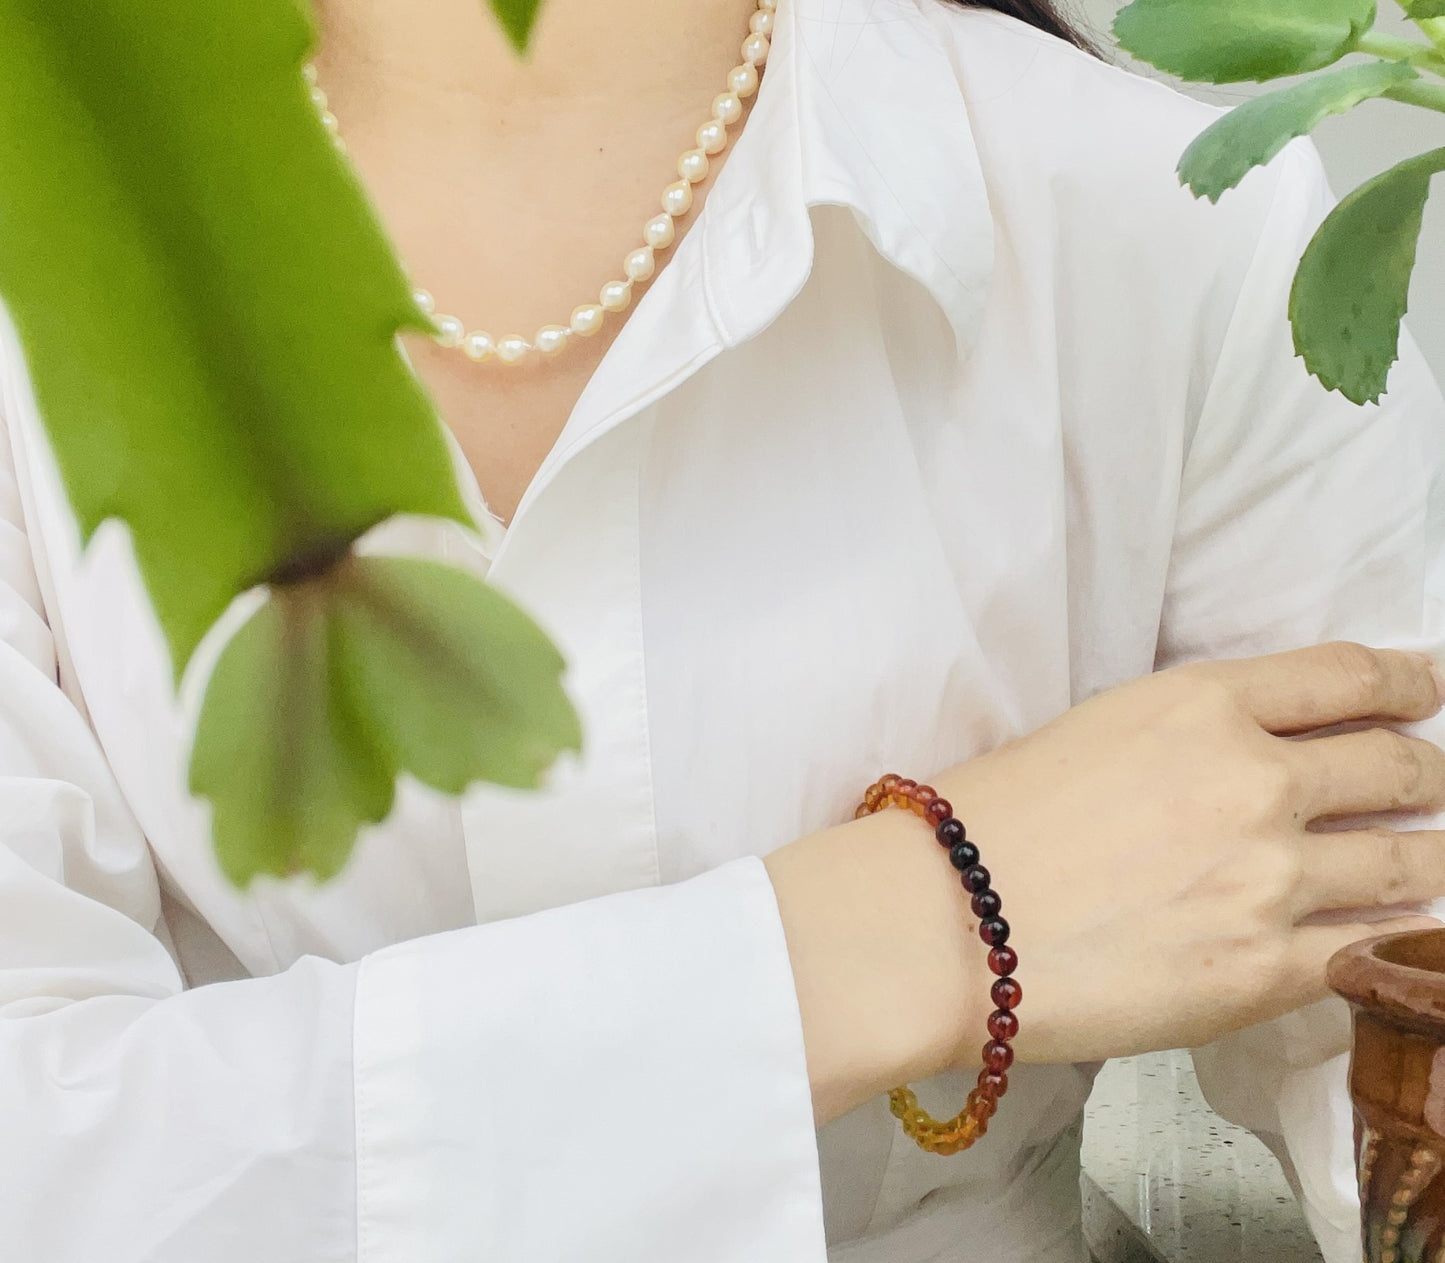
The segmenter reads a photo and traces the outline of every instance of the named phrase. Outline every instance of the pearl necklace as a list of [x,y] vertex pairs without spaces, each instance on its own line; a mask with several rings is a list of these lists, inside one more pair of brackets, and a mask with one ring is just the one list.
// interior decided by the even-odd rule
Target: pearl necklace
[[[757,91],[762,69],[769,55],[777,0],[756,0],[756,11],[750,16],[749,33],[741,48],[742,62],[727,75],[726,90],[714,99],[711,118],[697,129],[695,147],[683,153],[676,164],[680,179],[664,188],[661,198],[662,212],[646,222],[642,231],[643,245],[627,254],[623,261],[623,279],[610,281],[601,288],[598,301],[576,306],[567,324],[547,324],[530,340],[512,333],[498,338],[483,330],[468,332],[461,318],[437,312],[435,299],[429,291],[419,288],[412,293],[417,310],[434,325],[433,339],[440,347],[462,350],[472,361],[519,365],[535,352],[546,358],[559,354],[577,337],[590,337],[602,328],[608,313],[622,313],[632,302],[633,285],[645,282],[656,272],[656,253],[671,247],[676,237],[675,220],[687,214],[693,203],[693,187],[708,177],[711,156],[722,152],[729,142],[728,127],[741,121],[744,101]],[[337,120],[319,83],[314,65],[307,64],[305,74],[313,102],[339,150],[346,151]]]

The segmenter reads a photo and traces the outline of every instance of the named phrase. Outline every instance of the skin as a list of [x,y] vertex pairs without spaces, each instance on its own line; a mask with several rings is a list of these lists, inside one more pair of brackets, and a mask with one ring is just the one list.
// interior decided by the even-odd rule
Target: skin
[[[1437,924],[1417,916],[1329,927],[1302,924],[1318,910],[1406,904],[1445,894],[1445,834],[1371,827],[1325,834],[1314,826],[1332,818],[1445,807],[1445,753],[1379,726],[1345,736],[1308,736],[1343,720],[1413,721],[1438,712],[1443,696],[1429,662],[1418,656],[1335,644],[1259,660],[1182,667],[1103,693],[1034,734],[952,770],[906,769],[948,796],[981,846],[1013,928],[1024,994],[1017,1051],[1023,1062],[1080,1061],[1203,1042],[1325,995],[1324,964],[1339,946],[1378,933]],[[322,0],[320,74],[358,170],[415,277],[470,326],[526,334],[566,316],[614,276],[738,53],[753,0],[694,0],[686,6],[600,0],[548,0],[530,61],[516,61],[478,0]],[[796,981],[817,1121],[824,1123],[899,1083],[978,1061],[992,980],[966,899],[942,852],[916,817],[892,809],[804,837],[768,856]],[[612,318],[607,332],[542,368],[498,372],[416,340],[410,350],[496,513],[507,522],[621,323]]]

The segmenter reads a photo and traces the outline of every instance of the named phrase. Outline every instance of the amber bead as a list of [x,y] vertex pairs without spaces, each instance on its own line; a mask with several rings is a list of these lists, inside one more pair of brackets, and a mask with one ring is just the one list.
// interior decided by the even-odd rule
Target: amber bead
[[977,894],[990,888],[991,876],[988,870],[980,864],[976,864],[962,874],[964,886],[973,893]]
[[1014,1053],[1011,1047],[1006,1043],[995,1040],[983,1046],[982,1056],[985,1069],[994,1073],[1003,1073],[1010,1068],[1014,1060]]
[[1010,928],[1007,921],[999,917],[995,917],[982,923],[979,930],[980,936],[984,942],[993,947],[1001,947],[1006,944],[1010,935]]
[[966,832],[962,822],[953,818],[949,818],[938,823],[935,832],[935,837],[940,844],[950,848],[966,840]]
[[988,1020],[988,1030],[995,1040],[1002,1042],[1010,1041],[1017,1035],[1019,1028],[1019,1022],[1017,1016],[1008,1010],[998,1009],[991,1014]]
[[1006,1074],[986,1071],[980,1075],[978,1082],[980,1094],[996,1101],[1006,1093],[1008,1085],[1008,1078]]
[[902,1129],[922,1150],[947,1156],[969,1147],[987,1132],[988,1124],[1008,1086],[1007,1072],[1015,1057],[1009,1042],[1020,1026],[1012,1010],[1021,1000],[1021,988],[1011,977],[1017,965],[1016,953],[1006,946],[1010,927],[999,915],[1003,901],[991,888],[991,875],[979,862],[979,849],[968,840],[964,824],[953,816],[951,803],[939,797],[933,787],[890,773],[869,787],[857,813],[860,817],[893,805],[909,811],[929,823],[938,842],[948,848],[951,860],[971,895],[974,912],[980,918],[979,935],[991,948],[988,957],[990,969],[999,977],[991,992],[998,1009],[987,1019],[991,1040],[983,1049],[984,1068],[960,1115],[947,1121],[936,1120],[920,1107],[916,1095],[904,1085],[889,1093],[890,1110],[899,1120]]
[[954,845],[950,850],[950,861],[957,871],[964,873],[977,866],[980,857],[978,849],[973,843],[965,840]]
[[1021,1000],[1022,993],[1021,986],[1014,977],[1005,977],[997,980],[993,985],[991,992],[992,1001],[1001,1009],[1011,1010],[1017,1007]]
[[1014,950],[1005,946],[995,948],[989,953],[988,962],[990,969],[997,975],[1004,977],[1012,975],[1017,967],[1017,957]]
[[1002,903],[1000,896],[992,890],[986,890],[973,896],[971,903],[973,913],[980,918],[987,919],[996,918],[1001,909]]

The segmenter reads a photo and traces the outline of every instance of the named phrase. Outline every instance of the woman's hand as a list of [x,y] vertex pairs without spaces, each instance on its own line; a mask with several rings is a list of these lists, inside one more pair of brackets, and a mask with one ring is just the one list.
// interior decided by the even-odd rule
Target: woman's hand
[[[1191,665],[1156,674],[1099,695],[1039,731],[932,779],[980,847],[1013,931],[1023,995],[1017,1048],[1021,1061],[1081,1061],[1204,1042],[1325,995],[1325,962],[1338,947],[1367,936],[1435,923],[1415,915],[1367,924],[1302,925],[1315,912],[1416,902],[1445,893],[1445,834],[1376,828],[1316,833],[1310,826],[1328,818],[1445,807],[1445,752],[1377,725],[1346,734],[1287,739],[1349,721],[1397,722],[1427,718],[1441,709],[1441,686],[1424,656],[1336,644],[1258,659]],[[974,1060],[984,1041],[989,976],[965,896],[943,853],[916,816],[890,809],[788,846],[768,859],[792,954],[820,1120],[834,1116],[889,1085]]]
[[1091,1060],[1157,1048],[1196,1045],[1326,995],[1325,964],[1335,950],[1362,937],[1431,923],[1418,917],[1376,924],[1301,925],[1312,913],[1414,903],[1445,894],[1445,834],[1375,828],[1338,832],[1310,831],[1317,821],[1397,810],[1420,811],[1445,806],[1445,752],[1382,727],[1292,741],[1284,738],[1352,720],[1401,721],[1428,718],[1441,708],[1439,685],[1424,657],[1336,644],[1260,659],[1191,665],[1155,675],[1100,695],[1034,734],[957,769],[936,782],[982,850],[1005,902],[1024,989],[1019,1056],[1032,1061]]

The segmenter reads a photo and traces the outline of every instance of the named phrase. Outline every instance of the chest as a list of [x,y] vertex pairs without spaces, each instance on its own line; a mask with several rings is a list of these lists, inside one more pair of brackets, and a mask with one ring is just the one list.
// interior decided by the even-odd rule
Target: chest
[[[121,536],[110,532],[80,559],[57,516],[47,545],[60,631],[74,663],[71,682],[172,884],[251,971],[269,972],[308,952],[349,960],[398,939],[691,875],[848,817],[858,788],[892,766],[925,776],[1046,721],[1080,695],[1150,668],[1170,539],[1167,504],[1148,499],[1157,521],[1142,521],[1129,486],[1155,486],[1170,458],[1167,443],[1135,442],[1107,497],[1070,474],[1058,382],[979,357],[964,371],[939,308],[918,285],[870,261],[869,248],[843,220],[819,222],[819,259],[805,288],[773,324],[747,344],[701,353],[678,380],[649,381],[641,367],[632,400],[594,418],[584,403],[491,558],[455,527],[403,522],[391,544],[476,568],[532,612],[563,652],[586,743],[582,758],[560,763],[546,792],[526,795],[479,785],[459,803],[404,787],[396,815],[369,835],[341,879],[320,891],[287,884],[239,895],[218,878],[209,853],[205,811],[185,794],[186,718]],[[1132,539],[1133,570],[1118,579],[1095,564]],[[1084,528],[1076,509],[1085,497],[1097,504]],[[1110,634],[1100,637],[1096,609],[1108,610]]]

